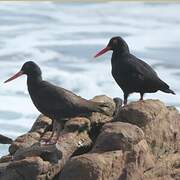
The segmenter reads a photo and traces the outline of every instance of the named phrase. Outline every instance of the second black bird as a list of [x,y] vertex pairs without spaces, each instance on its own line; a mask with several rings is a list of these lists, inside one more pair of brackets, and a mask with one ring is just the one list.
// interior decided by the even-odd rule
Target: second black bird
[[101,55],[110,50],[114,51],[113,52],[111,60],[112,68],[112,74],[114,78],[117,83],[121,88],[124,94],[124,103],[126,106],[129,94],[136,92],[140,93],[140,100],[143,100],[143,97],[144,93],[153,93],[159,90],[164,92],[167,93],[175,94],[169,87],[165,82],[160,79],[155,71],[148,64],[141,60],[136,57],[130,53],[129,48],[126,42],[120,37],[113,37],[109,42],[106,48],[102,49],[100,52],[95,55],[95,57],[97,57]]

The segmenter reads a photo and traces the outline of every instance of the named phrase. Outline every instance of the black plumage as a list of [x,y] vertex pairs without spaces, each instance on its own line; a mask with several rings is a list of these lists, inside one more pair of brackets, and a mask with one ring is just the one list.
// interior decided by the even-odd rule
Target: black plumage
[[153,93],[159,90],[164,92],[166,93],[170,93],[175,94],[169,87],[165,82],[160,79],[155,71],[148,64],[136,57],[130,53],[129,48],[126,42],[120,37],[113,37],[109,42],[106,48],[105,48],[95,55],[95,57],[97,57],[101,55],[110,50],[114,51],[113,52],[111,60],[112,68],[112,75],[117,83],[120,87],[124,93],[124,104],[127,104],[127,99],[130,93],[136,92],[140,93],[140,100],[143,100],[143,97],[144,93]]
[[31,61],[29,61],[24,64],[19,72],[4,82],[8,82],[24,74],[28,75],[27,76],[27,84],[29,93],[32,100],[32,101],[38,110],[43,114],[58,122],[65,118],[69,118],[77,116],[84,115],[82,114],[88,115],[93,112],[100,112],[106,114],[102,107],[107,106],[103,103],[93,102],[94,101],[87,100],[79,96],[78,96],[72,92],[60,87],[54,85],[46,81],[43,81],[42,78],[41,74],[41,70],[38,65]]

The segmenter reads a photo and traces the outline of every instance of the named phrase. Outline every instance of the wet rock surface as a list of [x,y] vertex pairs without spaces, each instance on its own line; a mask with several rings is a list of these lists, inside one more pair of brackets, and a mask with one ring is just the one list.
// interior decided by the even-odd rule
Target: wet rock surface
[[94,113],[89,117],[77,117],[67,120],[62,128],[60,137],[56,145],[47,145],[41,142],[50,137],[52,129],[52,120],[42,115],[39,116],[30,130],[30,131],[13,141],[10,140],[9,155],[0,158],[0,179],[5,180],[45,180],[49,179],[58,180],[163,180],[180,179],[180,113],[173,107],[168,107],[159,100],[149,100],[133,102],[122,108],[122,102],[119,98],[112,99],[104,95],[102,96],[97,96],[91,100],[99,102],[108,104],[104,109],[109,116],[98,113]]

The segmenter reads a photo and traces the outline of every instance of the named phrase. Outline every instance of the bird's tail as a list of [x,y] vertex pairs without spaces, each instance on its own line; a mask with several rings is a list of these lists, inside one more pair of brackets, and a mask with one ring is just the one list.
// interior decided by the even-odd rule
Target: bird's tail
[[170,93],[175,95],[175,92],[172,90],[168,88],[169,89],[166,89],[160,90],[166,93]]

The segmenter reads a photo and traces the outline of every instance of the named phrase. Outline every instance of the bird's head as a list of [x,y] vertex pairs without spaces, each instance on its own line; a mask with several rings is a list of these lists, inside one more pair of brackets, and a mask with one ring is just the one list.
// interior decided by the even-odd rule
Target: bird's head
[[28,76],[37,77],[41,76],[41,71],[40,67],[34,62],[32,61],[28,61],[24,63],[20,71],[4,82],[6,83],[15,79],[22,75],[26,74]]
[[121,53],[125,52],[129,52],[129,49],[127,43],[119,36],[111,38],[107,46],[96,54],[94,57],[96,58],[96,57],[100,56],[110,50],[115,51],[121,52]]

